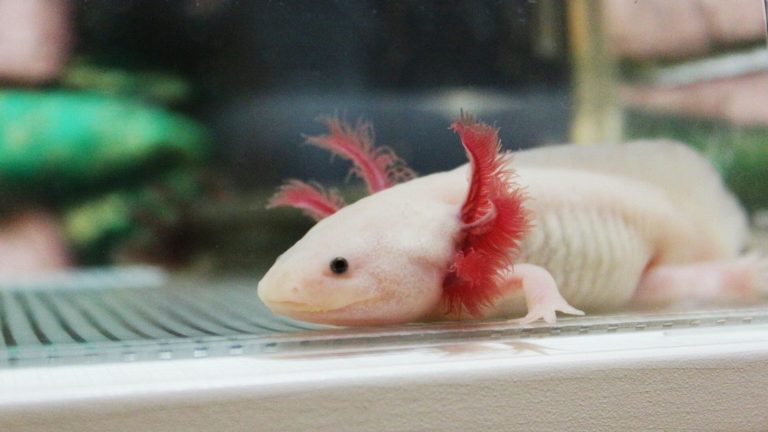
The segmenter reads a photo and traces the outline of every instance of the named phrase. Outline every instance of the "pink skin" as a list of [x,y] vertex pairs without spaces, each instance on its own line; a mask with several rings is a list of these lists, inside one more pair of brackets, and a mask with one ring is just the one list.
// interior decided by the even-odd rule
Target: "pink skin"
[[520,287],[524,290],[528,312],[524,318],[510,320],[513,322],[527,324],[541,319],[550,324],[556,323],[556,311],[574,315],[584,315],[584,312],[573,307],[562,297],[552,276],[548,271],[541,267],[528,264],[519,264],[514,266],[514,273],[510,276],[509,284],[515,288]]
[[715,301],[736,302],[756,301],[763,293],[759,292],[768,288],[768,261],[755,256],[747,256],[731,260],[711,261],[682,265],[664,265],[649,270],[643,277],[635,294],[634,304],[646,306],[655,306],[678,302],[706,303]]
[[50,270],[55,270],[67,267],[70,261],[68,254],[58,222],[49,215],[40,211],[28,211],[10,217],[0,224],[0,273],[12,274],[31,273]]
[[[768,291],[768,260],[738,257],[748,231],[744,212],[722,184],[715,170],[701,156],[682,145],[661,140],[614,146],[557,146],[516,153],[513,161],[520,185],[525,188],[534,226],[523,241],[518,261],[510,268],[502,297],[482,311],[480,318],[513,316],[527,306],[528,313],[516,322],[527,323],[540,319],[554,323],[557,311],[580,315],[582,311],[614,311],[632,304],[667,304],[689,299],[735,298],[747,299]],[[447,314],[441,286],[455,253],[461,227],[459,213],[467,193],[467,165],[452,171],[425,176],[378,192],[343,208],[319,222],[300,241],[280,257],[259,283],[259,297],[275,313],[312,322],[342,325],[375,325],[458,318]],[[349,261],[349,270],[340,276],[328,270],[331,260],[340,255]]]
[[[279,257],[259,283],[258,293],[263,302],[275,313],[310,322],[348,326],[378,325],[455,318],[446,314],[442,293],[442,283],[455,251],[454,241],[461,227],[458,215],[465,183],[463,176],[449,173],[429,176],[369,196],[319,222],[295,245]],[[516,266],[508,286],[510,295],[523,287],[530,309],[529,314],[520,322],[530,322],[541,318],[552,322],[556,310],[578,314],[582,312],[570,307],[560,295],[549,273],[541,267],[522,264]],[[330,269],[330,262],[336,257],[345,257],[350,267],[344,274],[335,274]],[[408,224],[402,223],[393,228],[393,221],[404,220],[403,215],[408,215]],[[461,318],[469,317],[465,312]]]
[[[382,191],[341,209],[332,216],[320,221],[298,243],[281,255],[259,283],[258,292],[263,302],[276,313],[307,321],[341,325],[373,325],[418,321],[428,316],[440,301],[442,279],[453,253],[453,238],[459,230],[459,222],[455,214],[459,205],[445,202],[440,196],[415,183]],[[344,257],[350,265],[344,274],[335,274],[330,269],[330,262],[337,257]],[[394,221],[401,219],[404,214],[411,215],[409,224],[392,229]]]

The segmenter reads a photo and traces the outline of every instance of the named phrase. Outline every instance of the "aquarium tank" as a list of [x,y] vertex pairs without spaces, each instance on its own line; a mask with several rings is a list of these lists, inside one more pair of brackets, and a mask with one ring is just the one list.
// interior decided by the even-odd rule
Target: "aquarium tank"
[[765,430],[768,419],[768,0],[759,0],[0,0],[0,431],[350,431]]
[[[366,346],[486,337],[492,334],[545,337],[569,331],[604,331],[670,325],[719,325],[725,322],[766,321],[768,217],[768,54],[763,6],[761,1],[571,0],[329,1],[147,0],[0,0],[0,367],[79,362],[85,358],[114,362],[171,357],[258,355],[340,346]],[[261,304],[256,286],[277,259],[317,223],[294,207],[307,201],[267,209],[271,197],[289,178],[303,181],[311,198],[330,200],[329,216],[343,199],[351,209],[373,191],[372,197],[467,163],[468,154],[450,125],[464,114],[497,128],[503,150],[524,166],[528,149],[559,145],[600,147],[609,153],[638,139],[677,140],[707,159],[741,206],[749,230],[734,257],[743,255],[744,275],[761,287],[729,301],[642,307],[627,302],[614,308],[589,310],[584,317],[560,315],[556,322],[510,323],[515,316],[473,317],[466,313],[429,322],[350,328],[294,319]],[[370,223],[339,230],[327,247],[389,227],[391,237],[416,219],[402,211],[387,225]],[[377,189],[361,180],[393,165],[399,170]],[[685,169],[675,164],[647,164],[650,177]],[[330,270],[342,274],[353,264],[338,256]],[[353,155],[340,153],[335,139],[351,140]],[[427,228],[406,244],[431,243]],[[307,272],[315,255],[308,254],[294,272]],[[384,168],[365,166],[366,157],[382,158]],[[600,233],[581,237],[580,244],[600,243]],[[455,219],[464,197],[457,193]],[[400,284],[423,283],[416,277]],[[384,250],[376,259],[392,258]]]

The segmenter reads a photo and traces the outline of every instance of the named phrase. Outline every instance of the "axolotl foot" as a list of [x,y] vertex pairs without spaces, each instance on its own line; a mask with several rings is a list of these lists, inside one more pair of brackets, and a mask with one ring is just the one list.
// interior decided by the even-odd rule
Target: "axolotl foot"
[[521,318],[508,320],[513,323],[526,324],[542,319],[549,324],[554,324],[556,320],[556,312],[560,312],[573,315],[584,315],[584,312],[573,307],[562,297],[552,276],[547,270],[541,267],[529,264],[516,264],[513,272],[510,276],[509,282],[511,288],[522,288],[524,292],[528,311],[527,315]]

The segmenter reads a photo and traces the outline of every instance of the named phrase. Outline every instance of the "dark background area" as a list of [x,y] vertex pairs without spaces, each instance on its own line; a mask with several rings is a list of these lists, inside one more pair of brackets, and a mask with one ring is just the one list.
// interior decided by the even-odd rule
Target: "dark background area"
[[[502,128],[501,136],[508,149],[565,140],[570,100],[567,94],[568,67],[565,52],[546,59],[536,53],[538,3],[527,0],[369,1],[123,0],[81,0],[77,2],[77,52],[105,65],[176,72],[194,82],[195,96],[179,108],[212,126],[217,166],[242,187],[272,186],[288,176],[341,182],[348,167],[340,162],[330,166],[327,153],[303,146],[301,133],[314,134],[323,130],[314,120],[321,115],[338,114],[352,120],[362,116],[375,122],[378,143],[391,145],[420,173],[450,168],[464,162],[463,151],[446,127],[462,108]],[[564,25],[562,15],[552,25]]]

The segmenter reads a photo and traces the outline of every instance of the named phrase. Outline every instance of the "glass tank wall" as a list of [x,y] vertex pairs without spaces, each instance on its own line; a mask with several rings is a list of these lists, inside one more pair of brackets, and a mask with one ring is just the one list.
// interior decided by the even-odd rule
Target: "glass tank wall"
[[[745,323],[763,319],[762,299],[684,309],[691,316],[665,318],[668,310],[625,308],[561,320],[561,330],[541,324],[522,327],[500,321],[331,331],[273,315],[257,300],[256,284],[275,259],[315,224],[295,209],[265,209],[276,188],[288,178],[310,179],[335,188],[350,203],[367,194],[348,162],[305,143],[306,137],[327,132],[317,118],[336,116],[354,123],[362,118],[374,124],[376,144],[386,144],[421,176],[463,165],[468,158],[449,125],[463,111],[499,128],[504,149],[514,151],[558,143],[618,145],[641,137],[678,139],[706,155],[749,213],[751,234],[745,247],[755,256],[768,250],[768,57],[763,1],[636,0],[266,1],[222,0],[0,0],[0,349],[0,362],[41,361],[87,355],[124,361],[155,356],[259,353],[314,343],[375,342],[376,335],[392,338],[488,337],[487,328],[541,335],[579,329],[641,329],[645,326]],[[755,277],[766,278],[765,265]]]

